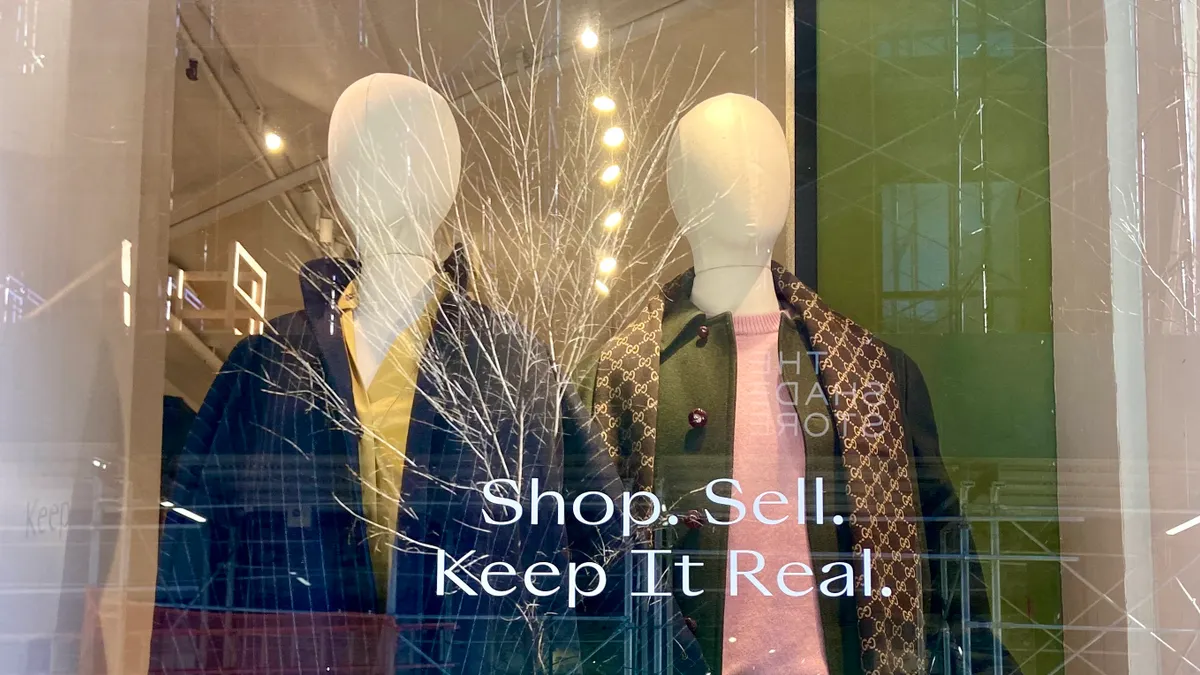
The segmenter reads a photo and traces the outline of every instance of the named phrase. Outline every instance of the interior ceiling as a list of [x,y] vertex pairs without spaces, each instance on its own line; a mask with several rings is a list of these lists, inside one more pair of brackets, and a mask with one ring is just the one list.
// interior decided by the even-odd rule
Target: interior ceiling
[[[237,118],[220,99],[229,98],[251,131],[260,136],[262,125],[277,130],[287,143],[284,154],[269,159],[279,175],[324,156],[328,117],[340,93],[355,80],[375,72],[405,72],[425,80],[452,96],[495,81],[496,59],[489,51],[494,42],[505,73],[518,70],[518,55],[536,41],[545,44],[560,33],[571,41],[584,24],[619,26],[678,2],[674,0],[262,0],[249,3],[222,0],[180,0],[181,32],[177,79],[174,196],[174,220],[180,220],[262,183],[265,173],[257,153],[239,134]],[[188,58],[201,63],[198,82],[187,79]]]
[[[756,96],[783,117],[785,63],[783,33],[785,0],[375,0],[180,0],[180,24],[174,120],[172,223],[181,222],[324,157],[329,116],[340,93],[355,80],[375,72],[411,72],[451,97],[495,82],[495,58],[487,52],[489,27],[477,3],[493,3],[497,49],[505,75],[521,70],[515,54],[528,49],[533,37],[544,42],[561,33],[569,51],[583,25],[595,25],[601,33],[668,9],[671,17],[658,33],[658,15],[647,38],[621,48],[620,58],[634,71],[652,61],[655,71],[673,61],[680,70],[661,91],[642,91],[656,86],[651,76],[629,95],[636,99],[660,94],[673,101],[702,74],[704,96],[730,91]],[[300,189],[221,215],[193,233],[171,239],[170,260],[187,271],[223,270],[233,241],[241,243],[269,273],[267,316],[276,316],[301,306],[295,270],[300,261],[313,257],[308,235],[291,231],[288,209],[305,207]],[[168,384],[194,404],[203,398],[213,375],[212,365],[177,338],[168,347]],[[277,131],[285,141],[284,152],[270,155],[261,148],[265,127]],[[227,353],[232,335],[219,336],[192,325],[220,357]],[[665,194],[650,197],[650,211],[666,212]],[[196,80],[187,75],[190,59],[197,60]],[[645,122],[659,129],[669,120],[656,118]]]

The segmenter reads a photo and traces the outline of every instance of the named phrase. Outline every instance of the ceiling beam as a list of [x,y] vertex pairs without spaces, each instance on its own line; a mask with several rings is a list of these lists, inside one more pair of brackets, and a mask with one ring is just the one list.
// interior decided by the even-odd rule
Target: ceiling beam
[[195,232],[222,219],[233,215],[267,201],[290,190],[321,178],[324,163],[324,159],[318,159],[307,165],[288,174],[276,178],[194,215],[172,224],[170,228],[170,239],[176,239]]

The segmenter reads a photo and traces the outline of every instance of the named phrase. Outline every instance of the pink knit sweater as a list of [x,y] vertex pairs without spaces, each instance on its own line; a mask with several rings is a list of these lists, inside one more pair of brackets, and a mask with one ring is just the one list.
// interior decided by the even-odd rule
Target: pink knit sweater
[[[722,675],[828,675],[818,603],[818,577],[788,575],[784,580],[791,591],[805,594],[796,598],[780,592],[776,577],[781,566],[800,561],[813,568],[806,528],[796,521],[795,505],[763,505],[761,512],[766,519],[789,518],[777,525],[762,524],[755,516],[751,506],[756,495],[776,490],[794,501],[797,479],[805,473],[804,436],[797,425],[780,424],[781,414],[794,412],[787,387],[781,386],[778,341],[780,314],[733,317],[737,354],[737,375],[734,438],[733,477],[741,486],[740,500],[747,505],[746,518],[729,527],[729,551],[758,551],[766,564],[756,576],[772,595],[767,597],[744,577],[738,580],[737,597],[731,595],[731,584],[727,582],[724,622]],[[757,563],[752,554],[738,554],[738,569],[753,570]],[[800,572],[799,566],[791,566],[789,572]]]

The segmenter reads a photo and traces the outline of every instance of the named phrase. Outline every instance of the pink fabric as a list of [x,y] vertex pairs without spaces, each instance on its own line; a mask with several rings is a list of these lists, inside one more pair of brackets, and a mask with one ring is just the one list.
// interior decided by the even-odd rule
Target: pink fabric
[[[784,579],[793,591],[813,590],[800,598],[782,594],[777,585],[778,568],[793,561],[812,566],[806,528],[796,520],[797,479],[805,473],[804,435],[791,416],[794,412],[787,388],[781,385],[778,345],[780,314],[733,317],[737,354],[737,374],[734,436],[733,477],[742,486],[739,498],[746,506],[746,518],[729,527],[729,550],[758,551],[766,559],[764,569],[754,576],[773,594],[767,598],[744,577],[738,579],[738,596],[732,596],[728,578],[724,619],[722,671],[723,675],[828,675],[818,601],[819,570],[813,569],[814,577],[791,576]],[[777,491],[788,497],[788,505],[763,504],[761,512],[768,519],[789,518],[776,526],[762,523],[753,515],[753,498],[767,491]],[[753,570],[757,560],[746,553],[738,556],[738,569]],[[788,571],[800,572],[798,565]]]

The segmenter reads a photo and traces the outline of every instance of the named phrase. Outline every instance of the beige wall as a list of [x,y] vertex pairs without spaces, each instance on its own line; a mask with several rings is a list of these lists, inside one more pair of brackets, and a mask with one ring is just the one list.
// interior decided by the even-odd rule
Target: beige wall
[[[170,175],[171,66],[174,43],[173,8],[146,0],[35,3],[1,0],[0,22],[7,37],[0,47],[0,268],[6,319],[0,325],[0,547],[0,662],[5,672],[76,672],[82,632],[103,646],[78,672],[144,673],[155,564],[163,364],[160,283],[165,277],[165,228]],[[129,287],[122,278],[122,241],[132,244]],[[131,322],[125,324],[123,292],[131,293]],[[30,289],[45,300],[40,305],[21,289]]]
[[1196,166],[1195,6],[1178,0],[1131,0],[1105,4],[1070,0],[1048,6],[1056,384],[1064,556],[1078,556],[1078,562],[1067,563],[1063,574],[1068,673],[1169,673],[1194,671],[1200,663],[1195,637],[1200,621],[1194,590],[1200,583],[1200,531],[1193,529],[1169,537],[1165,531],[1193,517],[1200,507],[1191,452],[1196,430],[1195,368],[1200,356],[1196,316]]

